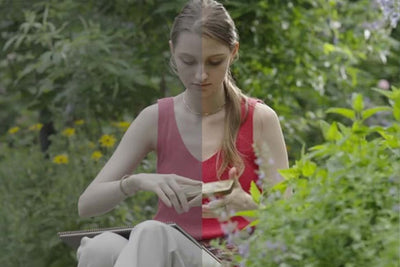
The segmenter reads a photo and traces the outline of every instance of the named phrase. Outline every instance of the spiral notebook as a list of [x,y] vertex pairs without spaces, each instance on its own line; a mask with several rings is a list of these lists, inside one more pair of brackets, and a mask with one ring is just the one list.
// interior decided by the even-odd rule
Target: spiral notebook
[[[93,229],[72,231],[58,232],[59,238],[65,243],[70,246],[75,250],[77,250],[83,237],[87,237],[91,238],[95,236],[104,232],[109,231],[120,235],[128,239],[132,229],[135,227],[133,226],[128,226],[126,227],[100,228]],[[190,240],[197,246],[203,250],[203,260],[211,260],[219,264],[222,261],[184,230],[180,226],[175,223],[166,223],[170,226],[173,227],[179,231]]]

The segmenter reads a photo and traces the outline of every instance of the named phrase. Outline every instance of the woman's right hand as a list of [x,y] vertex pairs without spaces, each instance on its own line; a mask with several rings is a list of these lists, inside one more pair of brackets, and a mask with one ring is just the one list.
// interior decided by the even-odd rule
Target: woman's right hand
[[166,206],[170,207],[174,207],[178,214],[189,211],[190,207],[201,206],[202,192],[202,182],[174,174],[153,174],[140,173],[142,174],[132,175],[127,179],[132,179],[133,186],[138,190],[149,191],[156,193],[161,201],[163,201]]

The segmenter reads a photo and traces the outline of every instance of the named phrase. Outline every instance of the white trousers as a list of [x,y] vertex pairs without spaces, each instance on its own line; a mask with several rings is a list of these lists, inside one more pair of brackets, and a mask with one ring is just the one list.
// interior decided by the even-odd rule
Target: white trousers
[[80,246],[77,251],[78,267],[217,267],[221,266],[220,264],[176,229],[161,222],[153,220],[149,220],[141,223],[134,227],[128,240],[117,234],[109,232],[105,232],[92,238],[86,237],[82,238]]

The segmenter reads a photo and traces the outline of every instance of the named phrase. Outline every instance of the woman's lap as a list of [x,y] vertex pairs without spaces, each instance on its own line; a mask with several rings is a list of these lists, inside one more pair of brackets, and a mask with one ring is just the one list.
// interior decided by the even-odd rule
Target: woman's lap
[[203,250],[196,245],[176,229],[163,223],[153,220],[149,220],[141,223],[134,227],[130,235],[129,241],[117,234],[107,232],[99,235],[91,239],[87,238],[83,239],[77,253],[79,263],[78,267],[105,267],[150,266],[159,267],[169,266],[173,267],[196,266],[220,266],[211,262],[209,257],[203,257]]

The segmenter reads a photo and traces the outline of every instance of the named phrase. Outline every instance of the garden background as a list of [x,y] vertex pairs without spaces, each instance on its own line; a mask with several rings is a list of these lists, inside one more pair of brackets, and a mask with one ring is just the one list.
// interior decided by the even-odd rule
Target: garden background
[[[247,238],[231,232],[240,249],[233,258],[244,266],[399,266],[400,158],[400,30],[397,25],[400,18],[399,0],[295,0],[291,1],[263,0],[221,0],[236,22],[240,36],[240,59],[234,64],[233,75],[245,93],[262,99],[278,113],[286,140],[291,168],[281,174],[287,179],[273,188],[264,183],[264,194],[251,191],[260,208],[247,214],[257,217],[258,228],[253,236]],[[76,266],[75,253],[57,238],[58,231],[134,224],[153,216],[156,199],[152,193],[139,193],[106,215],[87,219],[79,218],[77,211],[78,197],[109,157],[126,129],[139,111],[159,98],[176,94],[182,90],[181,84],[169,68],[169,31],[175,16],[186,1],[142,0],[46,0],[0,0],[0,232],[0,266]],[[263,181],[263,169],[268,168],[267,149],[259,152],[259,180]],[[148,155],[137,172],[154,172],[154,155]],[[283,201],[280,192],[290,185],[296,192],[291,199]]]

